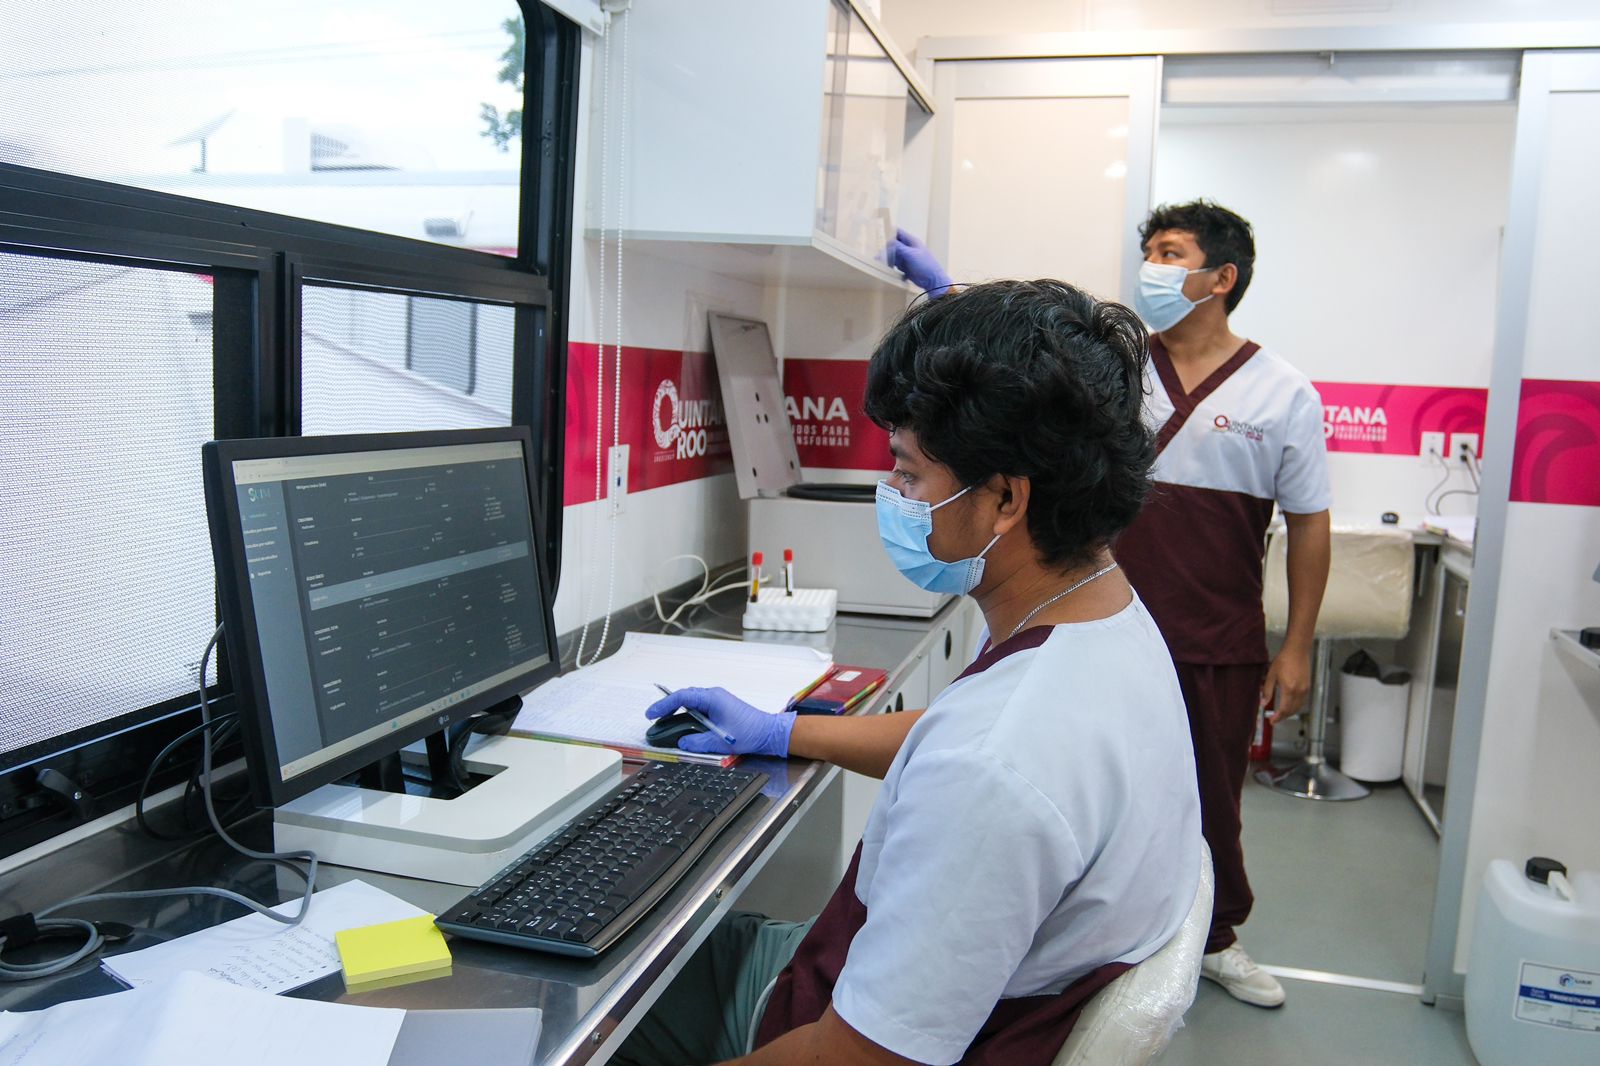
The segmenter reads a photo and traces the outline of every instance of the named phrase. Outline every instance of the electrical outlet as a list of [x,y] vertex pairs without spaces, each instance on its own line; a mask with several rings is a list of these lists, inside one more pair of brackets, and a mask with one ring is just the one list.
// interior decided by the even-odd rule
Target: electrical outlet
[[1424,466],[1432,466],[1446,458],[1446,435],[1443,431],[1421,433],[1419,453]]
[[629,445],[618,445],[608,449],[608,499],[610,503],[610,515],[621,515],[625,509],[625,502],[628,490]]
[[1478,459],[1479,435],[1474,433],[1454,433],[1450,435],[1449,454],[1451,459],[1457,461],[1464,461],[1465,454],[1470,454],[1473,459]]

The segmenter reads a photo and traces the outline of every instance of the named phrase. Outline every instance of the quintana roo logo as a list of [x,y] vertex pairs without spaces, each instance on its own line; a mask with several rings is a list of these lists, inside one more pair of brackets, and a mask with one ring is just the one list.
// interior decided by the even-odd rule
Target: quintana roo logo
[[[653,435],[658,448],[665,449],[671,448],[682,432],[680,421],[680,402],[675,382],[670,379],[664,379],[657,388],[652,407]],[[662,407],[664,402],[670,404],[670,414],[664,427],[662,419]]]
[[1228,433],[1243,437],[1250,441],[1260,443],[1264,437],[1264,427],[1237,419],[1232,419],[1224,414],[1217,414],[1213,420],[1214,430]]
[[[652,427],[654,439],[659,449],[673,452],[676,459],[696,459],[707,455],[712,444],[711,427],[724,425],[724,418],[719,402],[713,398],[682,400],[676,382],[669,378],[662,380],[657,389],[652,408]],[[664,408],[668,417],[663,419]]]

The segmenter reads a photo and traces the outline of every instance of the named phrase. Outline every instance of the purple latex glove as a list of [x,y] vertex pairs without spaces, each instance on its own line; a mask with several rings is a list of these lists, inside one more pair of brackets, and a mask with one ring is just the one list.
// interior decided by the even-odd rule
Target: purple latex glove
[[677,746],[684,751],[713,754],[754,754],[788,757],[790,735],[796,717],[794,713],[771,714],[758,709],[739,699],[723,688],[683,688],[653,703],[645,712],[647,718],[656,720],[686,708],[700,712],[719,729],[735,738],[731,745],[721,737],[709,732],[696,733],[681,738]]
[[901,229],[897,229],[895,238],[886,248],[886,259],[889,266],[900,271],[911,283],[923,289],[931,297],[942,296],[953,284],[951,279],[937,259],[919,238]]

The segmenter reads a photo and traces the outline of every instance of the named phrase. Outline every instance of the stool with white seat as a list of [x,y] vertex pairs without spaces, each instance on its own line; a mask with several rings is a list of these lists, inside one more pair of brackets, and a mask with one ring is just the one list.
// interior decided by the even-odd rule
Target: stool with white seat
[[1137,1066],[1149,1062],[1167,1046],[1196,994],[1203,951],[1210,929],[1214,889],[1214,878],[1209,848],[1201,841],[1201,877],[1192,906],[1179,931],[1158,952],[1111,981],[1085,1005],[1072,1032],[1052,1061],[1052,1066]]
[[[1328,765],[1324,754],[1332,664],[1331,640],[1352,638],[1401,639],[1408,633],[1413,590],[1415,549],[1410,532],[1393,528],[1335,526],[1332,531],[1330,574],[1315,629],[1307,756],[1296,764],[1257,771],[1256,779],[1278,791],[1303,798],[1325,800],[1350,800],[1366,797],[1370,790]],[[1269,541],[1266,556],[1263,599],[1269,633],[1286,632],[1288,615],[1287,538],[1283,532],[1274,532]]]

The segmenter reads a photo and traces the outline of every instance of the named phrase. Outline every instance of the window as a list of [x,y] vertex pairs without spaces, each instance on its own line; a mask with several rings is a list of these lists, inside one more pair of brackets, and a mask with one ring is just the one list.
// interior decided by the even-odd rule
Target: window
[[[199,656],[217,618],[199,467],[199,444],[214,437],[530,424],[543,451],[539,485],[551,572],[559,572],[559,454],[579,42],[577,28],[533,0],[323,0],[264,6],[224,0],[56,6],[0,0],[9,45],[0,67],[0,525],[0,856],[67,828],[73,819],[42,799],[33,772],[45,765],[65,774],[109,810],[127,803],[156,750],[197,721],[193,692]],[[230,705],[226,668],[212,675],[221,711]],[[522,112],[546,135],[529,144],[519,137]]]
[[520,115],[516,76],[501,78],[520,53],[523,20],[515,0],[277,0],[269,4],[232,0],[95,0],[63,7],[3,0],[7,46],[0,58],[0,161],[447,244],[513,252],[517,246],[521,157],[505,130],[508,115]]
[[193,691],[199,652],[215,624],[211,565],[196,457],[201,444],[213,435],[212,278],[194,273],[0,253],[0,391],[8,400],[0,426],[0,587],[0,731],[8,751],[50,740],[66,726],[89,728],[127,710],[162,703]]
[[309,285],[302,290],[302,433],[311,434],[483,427],[512,424],[513,307],[477,302]]

